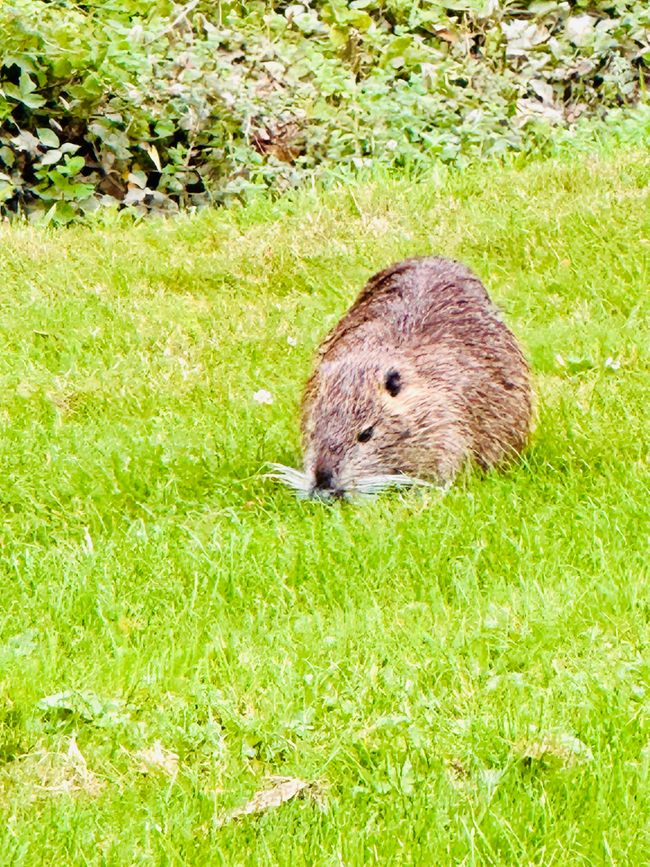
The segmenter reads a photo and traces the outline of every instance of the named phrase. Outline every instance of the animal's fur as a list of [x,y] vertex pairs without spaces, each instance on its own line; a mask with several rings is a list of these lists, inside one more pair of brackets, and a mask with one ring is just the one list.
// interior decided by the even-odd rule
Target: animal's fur
[[[305,463],[304,486],[311,492],[340,495],[364,488],[364,480],[373,478],[373,491],[381,486],[377,479],[420,475],[446,484],[470,458],[486,469],[522,451],[531,427],[531,393],[528,368],[518,344],[490,300],[480,280],[462,264],[441,258],[425,257],[404,260],[375,275],[320,347],[315,369],[305,388],[302,409],[302,428]],[[358,442],[358,434],[373,427],[371,439]]]

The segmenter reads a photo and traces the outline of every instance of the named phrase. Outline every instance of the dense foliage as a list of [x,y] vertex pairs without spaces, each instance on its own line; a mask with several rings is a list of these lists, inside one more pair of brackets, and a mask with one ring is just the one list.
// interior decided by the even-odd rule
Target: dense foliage
[[7,0],[0,8],[0,39],[4,50],[0,70],[0,208],[6,213],[44,214],[61,223],[106,204],[132,205],[140,210],[168,210],[226,200],[259,188],[285,189],[317,171],[331,173],[376,162],[412,166],[434,159],[462,164],[467,158],[542,147],[552,129],[644,99],[650,66],[650,12],[646,3],[627,0],[542,0],[522,4],[492,0],[420,0],[305,0],[301,3],[192,1],[181,7],[162,0],[91,0],[75,4],[72,0]]

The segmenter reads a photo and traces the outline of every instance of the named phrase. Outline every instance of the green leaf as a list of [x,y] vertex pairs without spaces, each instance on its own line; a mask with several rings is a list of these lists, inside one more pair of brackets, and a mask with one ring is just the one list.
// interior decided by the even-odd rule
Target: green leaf
[[41,96],[35,93],[28,91],[24,91],[20,88],[10,83],[3,83],[2,87],[4,91],[5,95],[25,105],[30,108],[41,108],[47,101]]
[[46,103],[46,99],[42,97],[37,94],[30,94],[21,99],[21,102],[29,108],[32,109],[37,109],[43,107]]
[[157,121],[154,128],[157,136],[162,137],[166,137],[172,135],[176,129],[176,124],[170,119],[164,118]]
[[27,72],[23,71],[20,76],[19,85],[20,92],[23,97],[27,96],[31,93],[36,90],[37,86],[31,78],[31,77]]
[[73,184],[70,191],[71,197],[79,201],[85,200],[94,193],[94,188],[93,184],[81,183]]
[[70,61],[64,57],[55,58],[52,64],[52,70],[55,76],[62,78],[70,75],[72,68]]
[[37,135],[41,143],[48,148],[58,148],[60,144],[60,140],[54,131],[48,128],[37,128]]
[[7,166],[12,167],[15,163],[15,156],[14,152],[9,146],[3,145],[0,149],[0,160]]
[[78,156],[73,157],[67,157],[64,166],[59,168],[60,173],[65,176],[71,177],[77,174],[85,165],[85,161],[84,157]]
[[37,72],[36,68],[32,60],[23,54],[18,55],[10,54],[5,54],[3,57],[3,66],[7,67],[16,66],[23,71],[32,72]]
[[45,153],[39,162],[43,166],[48,166],[56,164],[60,160],[63,155],[62,151],[58,149],[54,149]]
[[368,30],[372,23],[372,19],[369,14],[361,10],[354,9],[350,9],[348,13],[345,16],[345,23],[346,23],[360,31],[364,31]]
[[80,88],[86,98],[94,99],[102,95],[105,91],[105,85],[96,73],[90,73],[84,80]]

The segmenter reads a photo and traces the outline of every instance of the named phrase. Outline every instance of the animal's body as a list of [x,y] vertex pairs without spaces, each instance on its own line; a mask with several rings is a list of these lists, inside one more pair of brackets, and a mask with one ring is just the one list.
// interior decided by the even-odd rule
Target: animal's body
[[320,347],[315,368],[307,384],[302,402],[302,431],[304,454],[303,482],[292,482],[310,495],[341,496],[355,492],[372,493],[386,485],[419,476],[443,484],[450,482],[465,464],[472,461],[485,469],[501,463],[519,453],[527,442],[532,420],[529,368],[515,338],[501,318],[480,280],[463,264],[442,258],[424,257],[404,260],[375,275]]

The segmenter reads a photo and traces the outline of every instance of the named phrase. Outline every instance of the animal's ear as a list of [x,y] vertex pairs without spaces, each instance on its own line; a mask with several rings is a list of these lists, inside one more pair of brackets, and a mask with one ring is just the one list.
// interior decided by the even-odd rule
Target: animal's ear
[[402,385],[400,373],[394,369],[390,369],[386,375],[384,382],[385,387],[391,396],[395,397],[400,392]]

